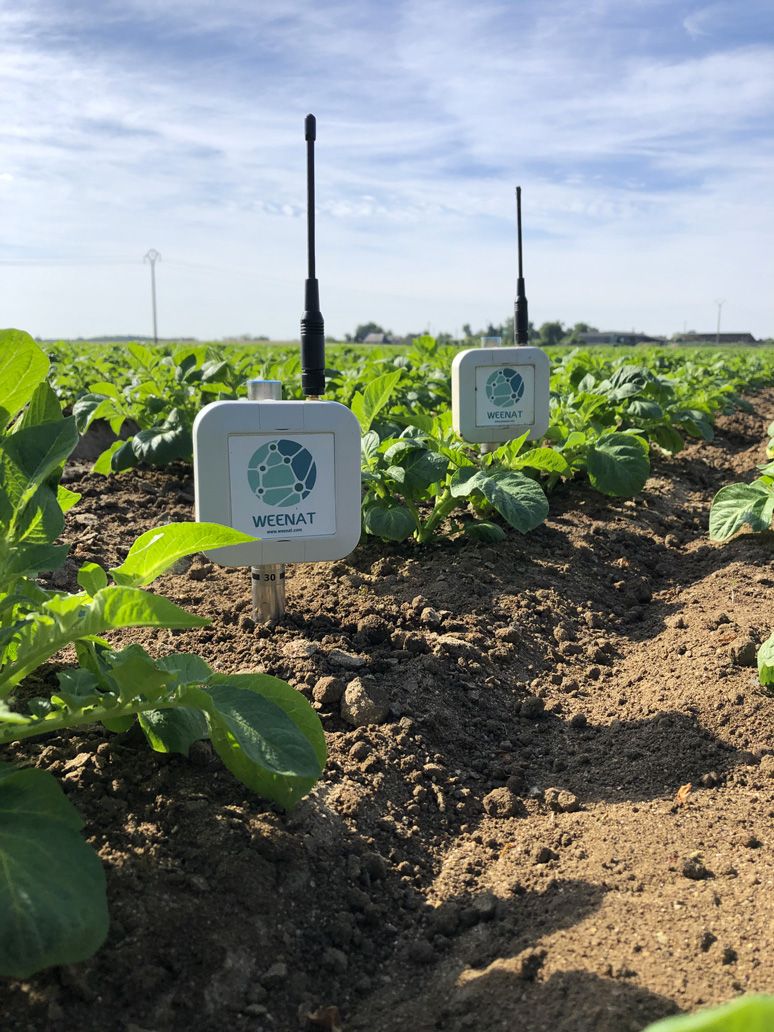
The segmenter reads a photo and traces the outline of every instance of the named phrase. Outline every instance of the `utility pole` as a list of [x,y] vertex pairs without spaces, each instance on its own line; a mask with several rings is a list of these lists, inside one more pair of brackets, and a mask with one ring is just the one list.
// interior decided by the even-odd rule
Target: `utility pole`
[[150,263],[151,277],[152,299],[153,329],[154,345],[158,345],[157,318],[156,287],[155,274],[155,265],[157,261],[161,260],[161,254],[156,250],[152,248],[144,255],[144,261]]
[[720,340],[720,335],[721,313],[722,307],[725,303],[725,299],[716,299],[715,302],[718,308],[717,316],[716,333],[716,346],[719,346]]

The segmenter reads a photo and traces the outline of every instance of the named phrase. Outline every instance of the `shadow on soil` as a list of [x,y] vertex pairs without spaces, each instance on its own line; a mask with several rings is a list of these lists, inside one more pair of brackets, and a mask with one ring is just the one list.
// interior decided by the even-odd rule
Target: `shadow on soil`
[[[590,958],[591,964],[610,976],[605,978],[591,971],[568,970],[545,977],[542,971],[548,952],[539,945],[541,939],[584,920],[600,908],[605,890],[581,880],[554,880],[544,892],[522,892],[505,901],[484,895],[459,897],[429,911],[426,944],[431,940],[436,951],[432,963],[411,963],[412,949],[391,975],[401,988],[397,994],[392,986],[353,1006],[346,1028],[398,1032],[410,1027],[413,1032],[508,1032],[521,1028],[536,1032],[640,1032],[648,1023],[676,1010],[672,1001],[630,983],[637,973],[629,968],[613,971],[603,957]],[[465,930],[457,930],[461,917],[477,912],[487,915]],[[434,928],[451,929],[454,938],[432,933]]]
[[[478,1032],[511,1032],[520,1028],[532,1032],[639,1032],[652,1022],[675,1012],[674,1004],[666,998],[633,984],[597,976],[584,971],[566,971],[554,973],[545,981],[524,982],[505,967],[490,971],[464,987],[452,998],[450,1015],[429,1026],[435,1032]],[[490,1013],[489,1024],[482,1014]]]
[[531,764],[529,771],[537,786],[545,788],[558,782],[578,795],[581,801],[640,802],[661,798],[670,799],[679,786],[689,782],[696,784],[703,775],[715,771],[718,781],[732,768],[750,763],[750,754],[731,747],[703,728],[699,721],[682,713],[665,711],[655,717],[637,720],[615,720],[611,724],[598,726],[588,725],[579,730],[550,715],[533,734],[538,744],[531,753],[542,760]]
[[[416,721],[423,732],[423,748],[436,755],[449,771],[462,771],[461,784],[467,787],[480,806],[486,793],[503,786],[515,773],[522,785],[521,797],[558,785],[576,795],[581,805],[598,802],[632,803],[672,799],[679,787],[689,782],[698,787],[702,776],[711,776],[713,786],[721,783],[730,770],[756,762],[748,751],[733,748],[706,730],[698,720],[683,713],[666,711],[652,718],[614,721],[610,724],[577,728],[551,714],[538,720],[504,720],[490,729],[491,739],[463,713]],[[414,785],[398,767],[378,765],[388,797],[409,806]],[[440,824],[468,823],[478,815],[468,806],[463,813],[445,818]],[[367,795],[363,805],[371,808],[378,801]],[[497,744],[507,734],[509,738],[507,751]],[[364,785],[370,778],[365,774],[362,779]]]

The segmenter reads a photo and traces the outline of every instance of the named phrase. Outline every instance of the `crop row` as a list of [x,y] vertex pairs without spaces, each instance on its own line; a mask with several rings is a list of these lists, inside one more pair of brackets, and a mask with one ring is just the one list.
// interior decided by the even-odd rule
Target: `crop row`
[[[327,370],[327,396],[350,407],[360,422],[362,434],[363,530],[383,540],[428,542],[438,533],[461,532],[478,539],[499,540],[504,534],[502,522],[523,534],[541,524],[549,512],[548,498],[560,483],[583,477],[604,495],[629,498],[640,492],[649,474],[651,447],[676,454],[689,438],[712,440],[716,414],[749,405],[741,392],[774,381],[774,351],[644,349],[622,355],[619,350],[567,350],[553,354],[550,427],[541,442],[520,438],[487,452],[466,444],[451,429],[450,368],[454,350],[424,336],[408,351],[339,347],[331,351],[335,366]],[[141,464],[160,466],[192,458],[191,428],[196,414],[210,401],[245,397],[245,379],[255,376],[283,381],[286,398],[300,397],[300,362],[297,348],[202,345],[152,348],[132,344],[108,350],[59,344],[54,350],[53,383],[61,401],[72,410],[81,434],[97,419],[105,419],[118,439],[96,460],[95,471],[116,474]]]
[[[77,569],[78,592],[69,593],[46,586],[51,574],[64,566],[69,546],[61,542],[66,514],[81,498],[59,482],[65,463],[79,439],[74,417],[65,415],[47,380],[48,360],[27,334],[0,330],[0,745],[93,724],[118,734],[138,726],[154,751],[187,753],[193,742],[208,738],[228,770],[255,792],[288,808],[312,787],[326,764],[326,745],[319,718],[306,700],[285,682],[264,674],[222,675],[196,655],[179,653],[155,659],[137,643],[115,650],[103,633],[129,627],[193,628],[209,622],[145,588],[182,558],[206,549],[254,540],[230,528],[204,523],[179,523],[149,530],[130,546],[124,562],[109,570],[92,561]],[[49,772],[0,762],[0,976],[26,977],[43,967],[86,959],[100,946],[108,931],[105,878],[99,859],[79,834],[83,822]],[[40,669],[70,645],[77,660],[46,676]]]
[[[254,353],[219,356],[205,347],[157,351],[130,345],[124,365],[116,354],[98,359],[103,380],[93,380],[67,397],[68,366],[59,359],[57,389],[73,411],[68,416],[48,380],[49,361],[25,333],[0,332],[0,745],[93,724],[118,733],[138,726],[154,751],[187,753],[193,742],[207,738],[229,771],[251,790],[290,808],[319,778],[326,760],[325,738],[316,712],[289,684],[264,674],[221,675],[193,653],[154,658],[136,643],[117,650],[103,633],[138,626],[187,628],[207,622],[145,588],[187,554],[246,540],[240,532],[210,524],[178,524],[149,530],[130,546],[123,562],[110,570],[88,561],[77,572],[78,590],[72,593],[46,587],[48,576],[63,566],[69,548],[60,542],[66,515],[80,498],[59,481],[81,429],[96,417],[106,418],[117,434],[128,422],[137,429],[130,441],[117,441],[97,463],[106,472],[132,466],[121,455],[156,464],[189,457],[192,417],[208,399],[239,396],[245,375],[256,372],[292,383],[299,368],[295,354],[274,360],[273,366],[256,371]],[[362,427],[365,529],[384,538],[428,540],[452,514],[466,533],[490,539],[505,532],[487,517],[494,511],[521,532],[539,524],[547,512],[546,496],[560,481],[583,475],[603,493],[627,496],[643,487],[651,446],[678,451],[685,436],[711,438],[714,415],[730,406],[748,404],[736,393],[743,387],[772,381],[772,362],[741,353],[720,361],[713,354],[672,365],[672,355],[651,352],[648,365],[608,361],[600,353],[568,352],[555,364],[551,425],[543,442],[517,440],[484,454],[467,447],[452,433],[448,408],[448,355],[427,338],[409,355],[378,356],[331,373],[331,394],[350,405]],[[26,977],[44,967],[89,957],[104,940],[108,925],[105,880],[100,861],[81,836],[82,820],[50,774],[33,766],[0,766],[0,976]],[[774,637],[759,650],[758,665],[764,690],[774,684]],[[68,645],[76,659],[63,668],[43,670]],[[769,467],[763,467],[754,498],[772,487]],[[758,1013],[771,1002],[751,1000],[742,1018]],[[768,500],[760,513],[772,515]]]

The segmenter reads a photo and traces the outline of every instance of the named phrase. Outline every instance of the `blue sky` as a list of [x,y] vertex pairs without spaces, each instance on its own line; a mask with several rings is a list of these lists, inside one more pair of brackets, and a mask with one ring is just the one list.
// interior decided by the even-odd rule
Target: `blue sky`
[[474,329],[511,313],[515,284],[514,186],[523,187],[525,266],[531,318],[659,333],[714,329],[721,299],[723,328],[774,336],[774,4],[769,0],[705,3],[682,0],[284,0],[280,3],[242,0],[0,0],[0,325],[16,325],[44,337],[150,332],[149,270],[141,258],[151,246],[162,253],[157,270],[160,334],[213,338],[242,333],[297,336],[305,271],[305,113],[317,114],[318,271],[327,332],[339,336],[372,319],[395,331]]

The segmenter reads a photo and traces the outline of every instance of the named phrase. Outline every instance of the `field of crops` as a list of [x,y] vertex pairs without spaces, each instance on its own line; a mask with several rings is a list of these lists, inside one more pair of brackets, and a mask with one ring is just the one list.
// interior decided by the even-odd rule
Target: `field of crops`
[[[500,540],[504,531],[485,517],[495,511],[508,526],[524,534],[542,523],[549,511],[547,497],[562,483],[582,478],[607,497],[635,497],[648,477],[650,443],[673,455],[690,439],[712,440],[712,422],[719,412],[745,406],[739,392],[771,381],[774,350],[710,352],[642,350],[634,359],[611,352],[567,351],[555,356],[552,380],[553,403],[550,429],[544,441],[528,443],[521,437],[482,457],[451,431],[449,368],[455,351],[438,347],[430,337],[419,339],[409,354],[342,347],[331,350],[327,396],[353,409],[363,433],[363,526],[366,533],[388,541],[415,540],[422,545],[453,528],[477,539]],[[131,432],[130,440],[115,440],[99,454],[94,470],[104,473],[119,472],[145,464],[159,467],[191,459],[191,428],[196,414],[206,402],[245,396],[244,380],[251,375],[283,381],[286,398],[300,398],[300,360],[297,350],[201,346],[154,350],[131,344],[126,348],[77,349],[61,345],[54,350],[53,383],[62,404],[72,408],[79,431],[84,434],[95,419],[106,420],[115,434]]]
[[774,349],[552,349],[551,422],[543,440],[521,438],[488,451],[465,443],[452,431],[449,369],[455,351],[422,337],[411,350],[330,346],[327,396],[352,408],[362,430],[362,541],[347,560],[288,568],[288,615],[274,626],[255,625],[247,570],[217,567],[200,552],[238,539],[236,532],[193,521],[192,423],[209,401],[243,397],[248,376],[282,380],[286,398],[300,398],[300,361],[292,345],[114,346],[59,343],[42,350],[16,332],[0,338],[0,822],[0,1002],[3,1030],[269,1030],[639,1032],[662,1017],[772,988],[774,752],[771,736],[774,678]]

